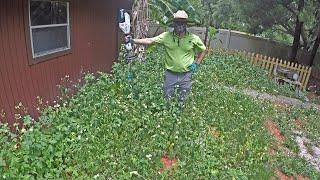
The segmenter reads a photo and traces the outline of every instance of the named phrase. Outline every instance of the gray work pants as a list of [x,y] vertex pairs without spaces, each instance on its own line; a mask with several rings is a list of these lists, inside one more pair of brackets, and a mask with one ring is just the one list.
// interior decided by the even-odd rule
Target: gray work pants
[[191,89],[192,85],[192,73],[190,72],[178,73],[167,70],[166,70],[165,74],[164,91],[165,97],[168,99],[170,99],[174,97],[175,88],[177,87],[178,89],[179,100],[180,102],[184,102]]

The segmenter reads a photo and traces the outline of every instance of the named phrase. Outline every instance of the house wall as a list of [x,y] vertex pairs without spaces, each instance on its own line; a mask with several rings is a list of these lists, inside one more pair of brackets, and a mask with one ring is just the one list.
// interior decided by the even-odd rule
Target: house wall
[[71,34],[71,53],[66,55],[33,65],[29,65],[27,43],[25,29],[25,12],[27,9],[27,0],[1,0],[0,3],[0,120],[11,124],[16,121],[13,115],[21,112],[14,107],[21,102],[25,106],[32,117],[37,117],[38,113],[36,109],[38,106],[37,96],[41,97],[44,102],[49,101],[50,105],[54,101],[59,94],[57,85],[62,83],[60,79],[68,75],[74,81],[81,77],[82,72],[95,72],[97,71],[110,72],[113,62],[116,60],[118,48],[117,39],[118,28],[117,21],[117,11],[120,6],[128,5],[127,0],[80,0],[70,0]]

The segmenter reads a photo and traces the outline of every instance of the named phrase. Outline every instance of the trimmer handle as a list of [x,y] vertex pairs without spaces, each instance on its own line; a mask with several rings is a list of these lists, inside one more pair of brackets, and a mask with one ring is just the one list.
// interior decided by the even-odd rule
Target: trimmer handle
[[127,51],[129,51],[133,50],[133,39],[131,35],[126,35],[125,38],[125,47]]

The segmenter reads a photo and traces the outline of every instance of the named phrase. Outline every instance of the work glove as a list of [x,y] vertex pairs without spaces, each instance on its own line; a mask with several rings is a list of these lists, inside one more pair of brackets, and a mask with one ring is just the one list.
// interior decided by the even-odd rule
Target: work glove
[[200,64],[197,63],[193,63],[189,66],[188,67],[190,71],[194,72],[199,68]]
[[127,35],[126,37],[125,35],[125,47],[128,51],[132,51],[133,49],[133,39],[131,35]]
[[131,35],[127,35],[126,37],[125,35],[125,42],[126,44],[131,43],[133,44],[133,39]]

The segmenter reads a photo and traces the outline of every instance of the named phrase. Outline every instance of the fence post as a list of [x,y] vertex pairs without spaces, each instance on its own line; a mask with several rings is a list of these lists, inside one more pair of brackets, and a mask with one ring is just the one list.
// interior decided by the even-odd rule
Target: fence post
[[298,72],[299,76],[298,81],[301,82],[303,73],[302,72],[302,67],[300,63],[298,66]]
[[303,90],[305,82],[307,76],[308,68],[305,66],[303,66],[302,69],[303,69],[303,73],[301,81],[302,86],[301,87],[302,91]]
[[263,59],[263,55],[261,54],[259,54],[259,57],[257,61],[257,65],[261,67],[262,67]]
[[276,58],[272,58],[265,55],[258,54],[246,52],[244,50],[244,56],[249,60],[251,64],[258,66],[267,71],[270,78],[273,78],[274,74],[274,71],[276,66],[292,70],[297,73],[298,73],[299,77],[298,80],[301,84],[300,88],[301,90],[305,90],[307,86],[311,73],[312,67],[304,66],[300,64],[294,62],[286,61],[282,59]]
[[312,67],[309,67],[307,73],[306,80],[305,78],[305,83],[303,85],[303,90],[306,90],[307,85],[312,71]]
[[271,61],[271,57],[268,57],[266,61],[266,65],[265,69],[268,71],[270,67]]
[[298,64],[296,63],[295,62],[293,68],[296,72],[297,70]]
[[258,65],[259,58],[259,54],[256,54],[256,56],[254,60],[254,64],[257,65]]
[[270,67],[269,72],[269,76],[272,77],[272,75],[273,69],[276,63],[276,59],[274,58],[272,58],[270,65],[269,69]]
[[283,60],[281,58],[278,65],[282,67],[283,67]]
[[243,51],[245,52],[245,58],[250,60],[251,54],[250,52]]
[[252,53],[251,56],[250,62],[252,65],[254,60],[255,54],[255,53]]
[[286,66],[284,67],[288,69],[289,69],[291,64],[291,62],[287,61],[285,61]]

